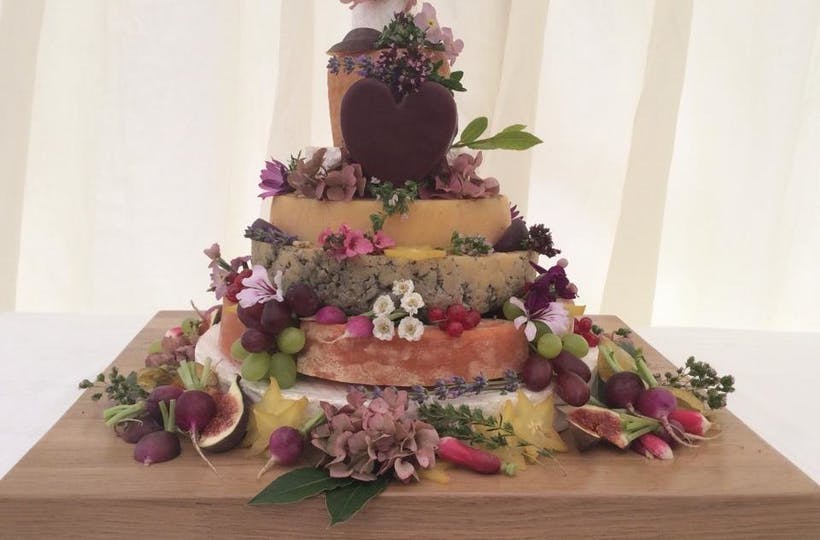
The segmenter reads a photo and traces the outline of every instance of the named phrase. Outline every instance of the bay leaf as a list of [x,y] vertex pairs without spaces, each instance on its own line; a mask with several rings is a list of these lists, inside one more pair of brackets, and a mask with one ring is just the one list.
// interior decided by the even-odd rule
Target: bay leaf
[[390,480],[382,476],[373,481],[357,481],[329,492],[326,495],[326,504],[331,520],[331,526],[348,520],[364,507],[369,501],[381,493],[387,486]]
[[248,504],[254,505],[273,504],[286,504],[300,501],[327,491],[334,490],[348,485],[355,481],[349,478],[331,478],[325,470],[312,467],[306,467],[290,471],[277,478],[250,500]]

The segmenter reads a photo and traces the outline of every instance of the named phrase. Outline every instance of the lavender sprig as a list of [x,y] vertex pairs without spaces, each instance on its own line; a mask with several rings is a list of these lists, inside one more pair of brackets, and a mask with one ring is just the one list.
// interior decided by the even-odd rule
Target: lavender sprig
[[285,232],[269,223],[263,219],[259,218],[246,228],[244,236],[252,240],[268,243],[277,246],[292,245],[296,238],[288,235]]

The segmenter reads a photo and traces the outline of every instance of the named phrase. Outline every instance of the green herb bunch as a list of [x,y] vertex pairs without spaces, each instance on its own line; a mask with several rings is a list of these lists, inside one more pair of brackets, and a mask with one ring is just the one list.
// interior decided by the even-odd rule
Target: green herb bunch
[[407,181],[402,188],[395,187],[391,182],[375,182],[371,181],[369,188],[370,193],[378,200],[382,202],[383,210],[377,214],[371,214],[370,217],[374,233],[382,229],[387,218],[395,214],[403,215],[408,213],[411,204],[418,199],[418,184],[413,181]]
[[696,361],[695,357],[689,357],[684,366],[673,372],[666,372],[660,380],[661,384],[690,391],[712,409],[718,409],[726,406],[728,393],[734,392],[734,377],[730,375],[720,376],[708,363]]
[[456,231],[451,235],[451,242],[448,251],[454,255],[463,255],[474,256],[487,255],[493,251],[492,247],[486,240],[486,238],[480,235],[474,235],[470,236],[461,234]]
[[[132,405],[148,397],[148,393],[140,387],[137,381],[137,373],[133,371],[126,376],[121,375],[117,367],[113,366],[108,376],[108,383],[104,387],[104,392],[110,401],[125,405]],[[91,388],[105,383],[106,379],[104,372],[96,376],[94,383],[86,378],[78,384],[79,388],[84,389]],[[92,400],[96,401],[102,398],[103,392],[99,392],[92,395]]]

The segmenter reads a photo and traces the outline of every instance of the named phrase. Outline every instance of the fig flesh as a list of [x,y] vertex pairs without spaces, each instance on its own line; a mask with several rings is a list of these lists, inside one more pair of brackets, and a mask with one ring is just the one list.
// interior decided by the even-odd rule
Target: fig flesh
[[200,433],[198,442],[201,449],[213,453],[225,452],[234,448],[242,441],[247,430],[249,413],[249,409],[239,385],[239,379],[238,375],[232,382],[227,392],[219,394],[213,396],[217,407],[216,414]]

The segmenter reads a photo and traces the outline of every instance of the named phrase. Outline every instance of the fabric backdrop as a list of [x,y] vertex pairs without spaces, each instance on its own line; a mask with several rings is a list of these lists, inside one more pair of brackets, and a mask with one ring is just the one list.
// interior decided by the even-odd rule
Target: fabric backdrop
[[[631,0],[435,0],[439,19],[467,44],[455,67],[464,70],[467,93],[457,96],[461,126],[479,114],[491,117],[491,129],[524,122],[545,141],[529,153],[488,152],[482,172],[500,178],[503,189],[533,222],[550,226],[589,311],[617,313],[632,324],[817,330],[820,323],[820,266],[820,3],[813,0]],[[249,251],[241,230],[264,209],[257,196],[258,170],[269,155],[285,157],[304,146],[330,144],[323,52],[350,28],[350,11],[336,0],[140,1],[1,0],[0,7],[0,254],[0,310],[110,312],[142,312],[185,307],[189,299],[208,306],[206,259],[200,250],[216,240],[231,257]]]

